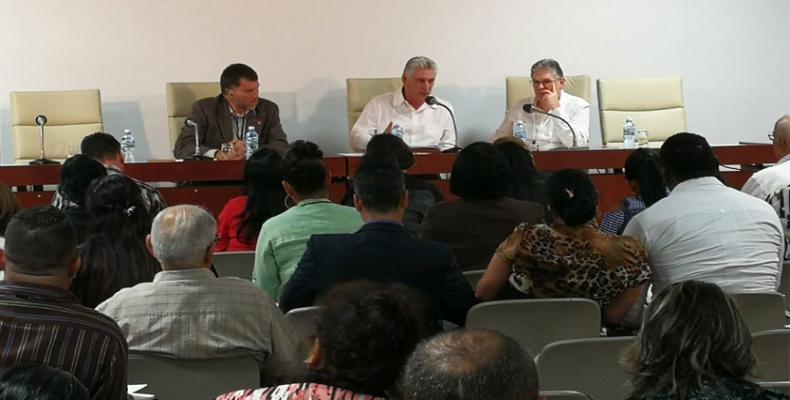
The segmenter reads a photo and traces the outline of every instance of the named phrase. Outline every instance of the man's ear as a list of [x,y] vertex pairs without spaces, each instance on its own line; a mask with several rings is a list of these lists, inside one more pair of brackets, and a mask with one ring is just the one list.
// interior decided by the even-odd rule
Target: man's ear
[[153,257],[156,258],[154,253],[152,241],[151,236],[152,235],[148,234],[145,239],[145,244],[149,254]]
[[81,265],[81,260],[80,256],[76,256],[70,263],[68,267],[68,275],[69,277],[73,277],[77,274],[80,269]]
[[354,206],[358,212],[362,213],[362,203],[361,199],[356,195],[358,194],[353,194],[353,202]]
[[321,348],[318,338],[315,338],[309,355],[305,362],[308,369],[315,370],[320,369],[323,363]]
[[0,271],[4,271],[5,269],[5,267],[6,259],[4,250],[0,250]]
[[404,190],[404,193],[401,200],[401,204],[400,205],[401,209],[406,209],[408,205],[409,199],[409,192],[408,190]]

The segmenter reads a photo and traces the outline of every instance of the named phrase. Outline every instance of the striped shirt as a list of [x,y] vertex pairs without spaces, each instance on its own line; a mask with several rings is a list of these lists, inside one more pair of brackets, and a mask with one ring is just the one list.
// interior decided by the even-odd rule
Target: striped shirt
[[310,383],[297,383],[265,388],[240,390],[219,396],[214,400],[384,400],[384,398],[366,394],[357,393],[340,388],[322,384]]
[[50,286],[2,281],[0,285],[0,366],[7,366],[27,364],[43,364],[69,372],[76,376],[90,392],[92,399],[126,399],[126,375],[128,350],[126,342],[117,324],[109,318],[79,304],[78,299],[67,290]]

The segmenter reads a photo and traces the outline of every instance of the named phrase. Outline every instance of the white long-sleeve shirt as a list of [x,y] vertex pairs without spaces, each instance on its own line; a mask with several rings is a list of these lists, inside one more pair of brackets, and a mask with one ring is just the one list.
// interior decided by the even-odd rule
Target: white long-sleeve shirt
[[[556,118],[535,112],[528,114],[522,110],[525,104],[534,104],[535,97],[530,97],[516,102],[507,112],[503,121],[494,134],[494,139],[512,135],[513,123],[519,120],[523,121],[530,141],[535,141],[539,149],[558,147],[573,147],[573,136],[568,126]],[[562,91],[559,98],[560,106],[549,112],[566,120],[572,125],[576,135],[576,146],[587,146],[589,138],[589,103],[583,99]]]
[[[349,135],[350,147],[355,151],[364,151],[368,142],[373,135],[383,133],[389,123],[400,126],[403,130],[403,141],[412,148],[423,147],[430,147],[445,150],[456,146],[456,134],[450,113],[442,107],[429,105],[424,103],[418,109],[414,109],[405,99],[400,89],[395,91],[374,97],[364,108],[359,118],[351,130]],[[437,98],[440,103],[444,104],[454,112],[452,105],[447,101]]]

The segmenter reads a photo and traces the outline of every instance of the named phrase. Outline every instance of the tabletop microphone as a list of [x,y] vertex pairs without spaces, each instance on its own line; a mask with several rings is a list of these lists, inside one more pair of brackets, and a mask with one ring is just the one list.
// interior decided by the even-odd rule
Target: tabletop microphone
[[455,136],[454,143],[454,148],[446,150],[442,152],[455,152],[459,149],[458,142],[458,132],[455,118],[454,114],[450,108],[446,105],[438,101],[436,97],[432,96],[427,96],[424,101],[427,104],[434,107],[438,106],[442,107],[448,111],[451,117],[453,124]]
[[577,147],[577,143],[576,134],[573,128],[569,122],[563,118],[557,115],[546,112],[537,108],[532,104],[527,103],[523,107],[523,111],[528,114],[532,114],[533,112],[543,114],[561,120],[564,124],[568,126],[571,131],[572,135],[573,141],[572,140],[573,147]]
[[37,115],[34,120],[35,124],[39,127],[40,143],[40,158],[32,161],[28,164],[33,165],[59,164],[58,162],[51,160],[46,159],[45,154],[44,128],[48,121],[47,117],[44,115]]
[[194,131],[195,149],[193,157],[189,158],[192,160],[201,160],[210,159],[209,157],[205,156],[200,153],[199,138],[199,129],[198,125],[194,119],[190,117],[185,119],[184,123],[186,127],[191,127]]
[[35,122],[37,126],[43,126],[47,124],[48,120],[46,116],[44,115],[39,115],[35,117]]

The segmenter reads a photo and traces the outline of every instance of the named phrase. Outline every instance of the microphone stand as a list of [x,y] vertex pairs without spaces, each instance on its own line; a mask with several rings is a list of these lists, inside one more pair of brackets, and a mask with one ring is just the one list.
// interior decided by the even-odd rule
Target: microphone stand
[[40,142],[40,158],[36,160],[29,162],[29,165],[47,165],[60,164],[59,162],[52,160],[46,159],[45,155],[44,128],[46,121],[46,117],[42,116],[37,116],[35,123],[39,126]]
[[451,109],[446,105],[440,102],[433,96],[428,96],[425,100],[426,103],[432,106],[440,106],[447,110],[451,117],[453,123],[454,131],[454,147],[441,151],[443,153],[455,153],[459,151],[458,140],[458,133],[455,116]]
[[577,148],[577,141],[576,134],[573,128],[569,122],[563,118],[557,115],[546,112],[535,107],[531,104],[525,104],[522,110],[528,114],[535,112],[559,119],[561,121],[571,130],[572,136],[572,146]]
[[196,123],[190,118],[185,121],[185,125],[192,127],[194,131],[195,149],[194,155],[186,160],[195,161],[212,160],[212,158],[204,155],[200,153],[199,138],[199,131],[198,124]]

